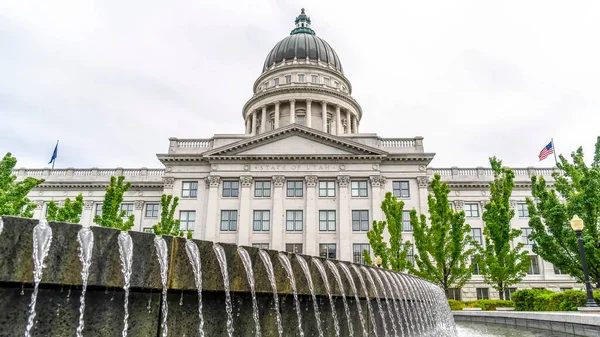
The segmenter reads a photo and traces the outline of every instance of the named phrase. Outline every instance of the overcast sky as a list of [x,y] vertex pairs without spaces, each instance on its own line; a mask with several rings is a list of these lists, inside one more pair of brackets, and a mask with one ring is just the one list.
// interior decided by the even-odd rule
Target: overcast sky
[[538,164],[537,153],[554,137],[557,151],[567,155],[581,145],[591,160],[595,139],[600,133],[600,46],[598,42],[600,1],[347,1],[297,1],[101,0],[45,1],[5,0],[0,2],[0,153],[10,151],[20,160],[16,167],[47,167],[57,138],[60,142],[56,167],[162,167],[155,154],[168,152],[168,137],[210,138],[214,133],[243,133],[242,105],[251,97],[253,81],[259,76],[266,55],[277,42],[288,35],[302,6],[312,20],[312,28],[337,51],[356,98],[364,110],[359,131],[387,137],[424,136],[425,151],[436,153],[432,167],[465,167],[488,166],[488,156],[495,155],[511,166],[553,166],[552,156]]

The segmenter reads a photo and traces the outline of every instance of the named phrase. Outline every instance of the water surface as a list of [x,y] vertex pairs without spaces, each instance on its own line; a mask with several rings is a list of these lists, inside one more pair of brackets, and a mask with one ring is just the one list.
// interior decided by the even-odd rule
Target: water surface
[[485,325],[476,323],[464,322],[457,322],[458,337],[573,337],[573,335],[555,332],[536,330],[527,329],[520,327],[510,327],[498,325]]

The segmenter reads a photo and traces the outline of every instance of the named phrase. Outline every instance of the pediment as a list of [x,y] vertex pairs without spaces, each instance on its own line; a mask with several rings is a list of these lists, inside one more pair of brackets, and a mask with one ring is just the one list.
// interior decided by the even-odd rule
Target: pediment
[[338,156],[342,157],[355,156],[384,156],[388,154],[384,151],[345,139],[302,126],[297,125],[293,125],[276,130],[215,149],[214,149],[203,154],[204,157],[212,158],[219,157],[258,157],[265,156],[269,157],[288,156]]

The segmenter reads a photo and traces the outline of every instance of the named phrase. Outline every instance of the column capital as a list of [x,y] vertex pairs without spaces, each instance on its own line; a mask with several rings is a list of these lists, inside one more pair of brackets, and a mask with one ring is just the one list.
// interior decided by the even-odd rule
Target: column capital
[[341,107],[342,108],[339,104],[335,104],[336,111],[339,111],[337,112],[341,111]]
[[370,176],[370,180],[373,187],[380,187],[384,186],[386,182],[386,178],[382,176]]
[[276,106],[279,106],[281,103],[281,101],[275,101],[272,103]]
[[244,176],[240,176],[240,185],[243,187],[250,187],[252,184],[252,176],[248,175],[242,175]]
[[94,202],[90,200],[85,200],[84,203],[84,208],[89,210],[93,209]]
[[163,187],[166,188],[173,188],[174,180],[174,178],[172,177],[163,177]]
[[291,103],[295,103],[296,101],[296,99],[289,99],[290,104]]
[[460,211],[464,209],[464,201],[460,200],[455,200],[454,203],[454,207],[456,211]]
[[211,176],[207,176],[205,179],[206,186],[210,188],[217,187],[220,185],[220,176],[209,175]]
[[318,179],[318,176],[314,175],[309,175],[305,176],[307,187],[315,187],[317,183]]
[[135,210],[141,210],[143,209],[144,201],[142,200],[138,200],[134,201],[134,204]]
[[282,187],[284,185],[285,181],[285,176],[281,175],[276,175],[272,177],[273,182],[274,186],[278,187]]
[[349,185],[350,181],[350,176],[348,175],[339,175],[341,176],[337,176],[337,179],[339,187],[346,187]]
[[417,177],[418,184],[419,188],[428,188],[429,186],[429,178],[426,176],[420,176],[422,177]]
[[313,100],[311,99],[306,99],[305,102],[306,100],[307,104],[311,104]]
[[266,111],[267,107],[267,105],[263,105],[261,108],[262,111]]

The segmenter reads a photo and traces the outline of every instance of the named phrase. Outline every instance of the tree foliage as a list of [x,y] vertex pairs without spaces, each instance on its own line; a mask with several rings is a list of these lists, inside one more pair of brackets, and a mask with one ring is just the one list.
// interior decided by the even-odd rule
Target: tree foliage
[[73,202],[67,197],[64,203],[64,206],[60,207],[53,201],[49,202],[47,208],[48,212],[46,217],[47,221],[67,222],[70,223],[78,224],[80,220],[83,210],[83,198],[82,194],[78,194]]
[[130,188],[131,184],[130,182],[124,183],[124,176],[114,177],[116,176],[111,176],[110,184],[107,186],[105,195],[102,206],[102,215],[95,215],[93,222],[103,227],[115,228],[124,231],[131,229],[134,225],[134,214],[126,218],[126,211],[121,211],[121,204],[123,201],[123,194]]
[[598,136],[592,165],[588,167],[584,161],[584,155],[581,147],[571,154],[572,163],[568,162],[563,155],[559,156],[560,161],[557,165],[560,171],[552,174],[555,181],[553,190],[549,187],[543,177],[532,176],[532,198],[528,198],[527,202],[530,216],[529,225],[532,229],[530,238],[535,240],[533,251],[547,261],[582,282],[584,280],[576,233],[570,228],[570,220],[576,213],[584,222],[582,237],[591,280],[596,283],[596,287],[600,287],[600,172],[600,138]]
[[[386,218],[386,221],[373,221],[373,228],[366,233],[371,247],[375,256],[381,257],[382,261],[382,267],[400,272],[406,270],[408,263],[407,259],[410,242],[403,242],[402,231],[402,217],[404,205],[403,201],[397,199],[391,192],[387,192],[383,201],[382,200],[381,208]],[[383,234],[386,227],[390,236],[389,245],[384,240]],[[366,250],[363,255],[367,264],[372,264],[370,256]]]
[[465,215],[464,211],[457,212],[452,209],[448,200],[450,189],[447,184],[440,181],[440,175],[436,174],[430,185],[433,193],[428,195],[429,224],[426,215],[422,214],[418,217],[415,209],[410,211],[410,222],[412,227],[416,250],[414,257],[417,268],[409,264],[408,268],[412,274],[419,276],[439,285],[447,292],[450,287],[460,288],[471,278],[472,272],[470,264],[470,259],[477,247],[470,235],[470,226],[465,223]]
[[36,207],[36,204],[31,202],[26,196],[32,189],[44,182],[44,180],[28,177],[21,181],[16,182],[16,176],[11,173],[16,165],[17,160],[9,151],[0,162],[0,215],[8,215],[25,217],[30,218],[33,216],[33,211]]
[[[490,184],[490,198],[489,203],[485,205],[482,217],[485,223],[484,231],[485,241],[485,247],[480,250],[477,260],[480,264],[480,272],[484,277],[484,281],[499,292],[500,299],[504,299],[504,291],[511,285],[519,283],[526,274],[530,261],[527,251],[523,250],[524,242],[513,243],[514,239],[520,237],[521,231],[511,227],[511,220],[514,216],[514,210],[510,208],[510,199],[514,185],[514,173],[511,168],[503,167],[501,161],[493,157],[490,162],[495,179]],[[514,246],[510,247],[512,242]]]
[[[161,200],[161,218],[159,223],[153,226],[153,230],[156,235],[161,235],[184,236],[184,231],[180,230],[180,220],[174,218],[175,211],[178,205],[179,198],[172,195],[163,194]],[[187,237],[191,238],[192,231],[187,230]]]

